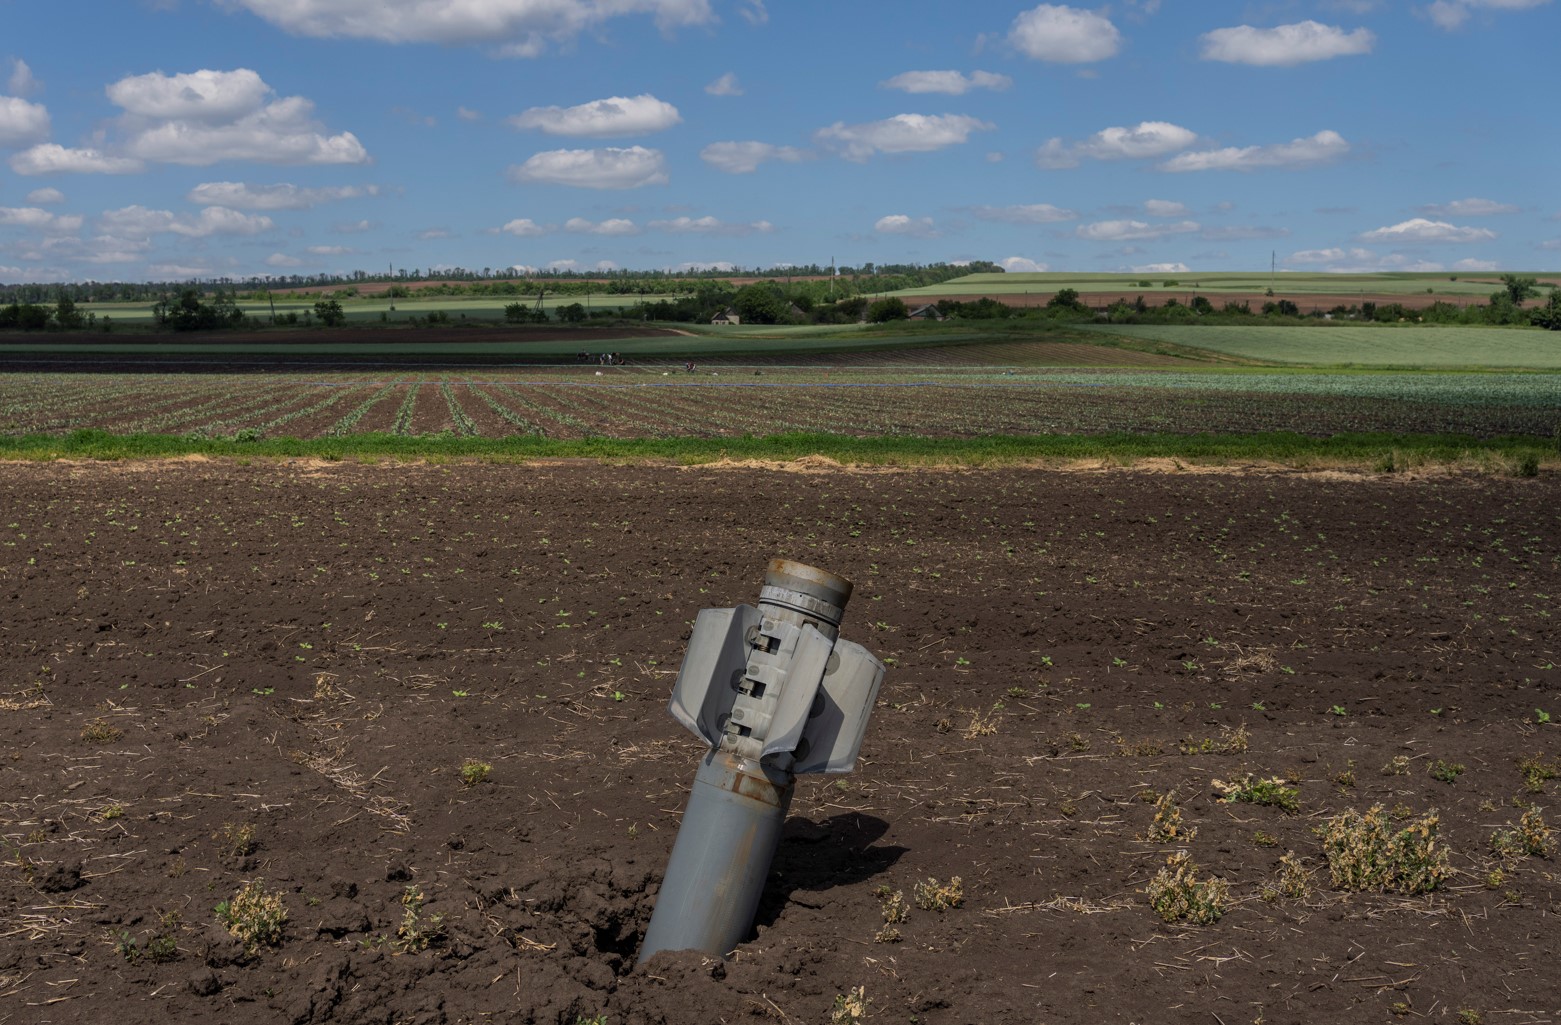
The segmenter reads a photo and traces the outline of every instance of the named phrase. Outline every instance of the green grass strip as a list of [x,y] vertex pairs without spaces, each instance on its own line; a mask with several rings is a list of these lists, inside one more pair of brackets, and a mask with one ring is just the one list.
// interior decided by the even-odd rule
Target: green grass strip
[[499,462],[575,458],[615,461],[664,461],[692,464],[722,460],[792,460],[808,456],[822,456],[850,464],[991,466],[1039,460],[1128,460],[1162,458],[1204,463],[1262,462],[1302,467],[1310,465],[1360,465],[1384,470],[1449,463],[1511,469],[1561,463],[1556,443],[1531,437],[1476,438],[1467,436],[1355,433],[1320,438],[1285,432],[1232,435],[1133,434],[1000,436],[944,438],[797,433],[719,438],[553,439],[526,435],[495,438],[431,435],[358,434],[306,439],[282,437],[248,440],[81,430],[62,435],[0,436],[0,460],[103,460],[172,458],[180,456],[349,459],[471,459]]

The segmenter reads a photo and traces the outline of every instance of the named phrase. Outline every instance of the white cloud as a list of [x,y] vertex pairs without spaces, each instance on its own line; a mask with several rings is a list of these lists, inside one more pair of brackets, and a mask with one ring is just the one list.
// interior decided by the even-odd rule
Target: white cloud
[[643,94],[633,97],[611,97],[567,108],[555,106],[531,108],[506,120],[517,129],[538,129],[547,134],[574,137],[605,137],[648,134],[661,131],[680,123],[682,119],[676,107],[649,94]]
[[305,248],[307,253],[317,256],[338,256],[354,254],[356,251],[350,247],[335,245],[312,245]]
[[54,143],[44,143],[13,155],[8,162],[15,173],[23,175],[38,175],[58,173],[89,173],[118,174],[137,173],[145,167],[140,160],[108,155],[95,148],[66,148]]
[[59,232],[74,232],[82,226],[82,218],[74,215],[59,216],[37,207],[0,207],[0,226],[10,226]]
[[875,222],[874,230],[883,234],[893,234],[927,238],[934,237],[937,233],[933,220],[929,217],[913,218],[903,214],[895,214],[882,217]]
[[188,201],[202,205],[209,205],[248,210],[306,210],[323,203],[377,195],[380,189],[376,185],[311,188],[302,188],[292,184],[252,185],[240,182],[210,182],[197,185],[185,196]]
[[1080,216],[1076,211],[1043,203],[1039,204],[1014,205],[997,207],[993,206],[978,206],[970,208],[971,214],[980,220],[994,222],[1027,225],[1041,224],[1075,220]]
[[1425,9],[1434,24],[1445,30],[1451,31],[1460,28],[1468,19],[1474,9],[1507,10],[1525,10],[1549,4],[1550,0],[1436,0]]
[[194,238],[201,238],[217,235],[253,235],[270,229],[275,225],[270,218],[262,215],[251,215],[227,208],[214,206],[205,207],[194,217],[177,215],[170,211],[151,209],[138,205],[103,212],[99,224],[107,232],[129,238],[141,238],[160,233],[171,233]]
[[566,221],[563,226],[564,230],[570,232],[617,236],[638,234],[640,229],[632,220],[617,218],[594,222],[577,216]]
[[1285,263],[1307,265],[1336,263],[1345,259],[1362,260],[1369,260],[1373,258],[1371,251],[1363,249],[1354,249],[1347,251],[1341,248],[1332,248],[1297,251],[1286,258]]
[[298,258],[280,252],[276,252],[267,257],[264,261],[267,266],[278,268],[291,268],[300,266],[305,262]]
[[514,264],[509,267],[510,271],[519,276],[526,277],[535,275],[538,271],[537,267],[533,265],[521,264]]
[[1136,220],[1107,220],[1079,226],[1074,232],[1079,238],[1094,241],[1118,241],[1158,239],[1173,235],[1195,233],[1201,230],[1200,225],[1192,220],[1163,224],[1153,224]]
[[694,261],[680,264],[670,269],[679,272],[708,271],[728,272],[736,269],[735,265],[726,261]]
[[1350,145],[1341,135],[1331,130],[1323,130],[1310,137],[1296,139],[1288,143],[1263,146],[1233,147],[1211,150],[1182,153],[1159,165],[1161,171],[1184,172],[1215,170],[1247,171],[1272,168],[1298,168],[1324,164],[1340,158],[1350,150]]
[[901,114],[885,120],[854,125],[838,122],[815,133],[814,139],[821,145],[839,152],[845,159],[857,162],[865,161],[876,152],[889,153],[927,152],[966,142],[972,132],[994,129],[994,125],[966,115],[939,115]]
[[59,190],[51,187],[45,187],[30,191],[26,198],[28,202],[37,205],[50,205],[64,202],[66,198],[65,194]]
[[1087,63],[1103,60],[1115,55],[1120,47],[1121,35],[1109,19],[1093,12],[1061,5],[1041,4],[1033,9],[1019,14],[1010,27],[1008,40],[1018,51],[1034,59],[1057,63]]
[[1036,164],[1043,169],[1064,169],[1078,166],[1082,159],[1108,160],[1153,158],[1186,149],[1197,141],[1197,134],[1186,128],[1167,122],[1146,121],[1132,127],[1110,126],[1080,142],[1068,143],[1060,138],[1049,139],[1037,153]]
[[936,70],[932,71],[910,71],[902,73],[880,83],[883,88],[895,89],[914,94],[937,93],[952,95],[961,95],[973,89],[1007,90],[1014,82],[1009,76],[983,71],[974,71],[968,76],[953,70]]
[[14,58],[12,62],[12,69],[7,81],[7,92],[13,96],[27,96],[38,90],[40,86],[27,63],[19,58]]
[[379,223],[366,219],[353,222],[338,222],[332,225],[332,231],[341,234],[360,234],[372,231],[379,227]]
[[1164,262],[1133,266],[1131,270],[1135,273],[1189,273],[1190,269],[1185,263],[1175,262]]
[[1047,264],[1037,262],[1031,259],[1019,256],[1011,256],[998,261],[999,265],[1003,266],[1008,273],[1042,273],[1048,270]]
[[658,27],[667,32],[679,26],[706,24],[716,19],[709,0],[457,0],[448,4],[423,0],[228,0],[227,6],[243,8],[293,34],[322,38],[341,37],[369,39],[381,42],[498,45],[503,55],[533,57],[544,51],[549,40],[568,40],[619,15],[652,14]]
[[535,237],[547,233],[548,229],[528,218],[512,219],[501,227],[500,231],[519,237]]
[[545,268],[551,271],[570,271],[579,269],[580,265],[576,260],[570,259],[558,259],[549,262]]
[[1156,217],[1171,217],[1186,216],[1189,212],[1188,208],[1181,202],[1153,199],[1145,201],[1143,205],[1147,214]]
[[1205,240],[1226,241],[1266,239],[1275,239],[1289,236],[1291,232],[1286,228],[1249,225],[1238,225],[1234,226],[1220,226],[1205,228],[1200,234]]
[[764,0],[746,0],[746,5],[738,10],[741,15],[751,25],[756,27],[767,23],[769,19]]
[[725,97],[734,96],[742,96],[744,92],[735,73],[730,71],[725,73],[705,86],[704,90],[708,95]]
[[1375,43],[1375,35],[1364,27],[1347,33],[1342,28],[1309,20],[1262,30],[1248,25],[1217,29],[1203,35],[1201,57],[1206,60],[1262,66],[1290,66],[1344,56],[1370,53]]
[[167,263],[151,264],[147,269],[149,273],[157,279],[168,280],[185,280],[207,276],[210,271],[204,266]]
[[536,154],[520,165],[512,165],[508,173],[512,182],[555,184],[597,189],[624,189],[667,184],[664,155],[658,150],[635,146],[627,148],[614,148],[548,151]]
[[478,111],[460,105],[456,109],[456,115],[459,120],[470,123],[480,121],[483,115]]
[[1468,243],[1492,240],[1498,236],[1490,229],[1456,226],[1450,223],[1419,218],[1414,218],[1395,225],[1380,228],[1360,234],[1359,239],[1366,242],[1393,243]]
[[1496,261],[1467,258],[1456,261],[1452,266],[1452,269],[1460,271],[1485,272],[1499,270],[1500,264]]
[[762,220],[748,223],[737,223],[723,222],[714,217],[691,218],[686,216],[680,216],[674,219],[651,221],[649,225],[651,229],[673,233],[707,234],[735,236],[769,233],[775,228],[770,222]]
[[763,162],[772,161],[795,163],[812,157],[809,152],[794,147],[780,146],[754,141],[713,142],[700,151],[701,159],[718,170],[733,174],[753,173]]
[[438,227],[418,231],[415,236],[419,241],[429,241],[446,239],[456,237],[454,233],[446,228]]
[[49,113],[43,105],[30,102],[17,96],[0,96],[0,147],[11,147],[25,145],[48,137],[51,125]]
[[1488,216],[1519,213],[1521,208],[1513,205],[1499,203],[1488,199],[1470,198],[1447,203],[1426,205],[1418,208],[1419,212],[1431,217],[1451,217]]
[[124,78],[106,87],[106,94],[112,102],[132,114],[155,119],[200,121],[214,123],[229,122],[260,109],[273,92],[255,71],[244,67],[230,71],[202,70],[171,75],[156,72]]
[[302,97],[289,97],[277,101],[227,124],[184,119],[167,121],[135,134],[126,144],[127,151],[137,157],[157,162],[202,166],[229,160],[294,165],[362,164],[369,161],[368,153],[353,133],[347,131],[330,137],[321,133],[322,126],[312,119],[313,103]]

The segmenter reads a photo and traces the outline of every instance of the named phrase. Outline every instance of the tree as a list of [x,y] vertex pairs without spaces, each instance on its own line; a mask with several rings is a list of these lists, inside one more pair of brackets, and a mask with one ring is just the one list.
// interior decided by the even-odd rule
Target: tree
[[867,309],[867,316],[869,321],[875,323],[882,323],[907,318],[909,314],[908,308],[901,298],[890,296],[873,302]]
[[557,308],[556,313],[559,320],[570,323],[579,323],[587,319],[588,312],[582,304],[576,302]]
[[74,302],[70,297],[62,294],[58,300],[54,314],[56,325],[63,330],[76,330],[82,327],[85,319],[82,314],[78,311]]
[[346,315],[340,303],[333,299],[314,302],[314,311],[316,318],[327,327],[338,327],[346,321]]
[[1512,274],[1503,274],[1500,279],[1507,295],[1514,306],[1520,306],[1525,300],[1539,295],[1536,277],[1522,277]]
[[1062,288],[1047,302],[1047,307],[1055,309],[1062,308],[1075,310],[1084,309],[1083,305],[1079,298],[1079,293],[1074,288]]
[[775,286],[768,282],[757,282],[739,289],[731,302],[745,324],[775,324],[786,318],[787,302]]
[[505,319],[509,323],[524,323],[530,320],[530,310],[524,303],[516,302],[504,306]]

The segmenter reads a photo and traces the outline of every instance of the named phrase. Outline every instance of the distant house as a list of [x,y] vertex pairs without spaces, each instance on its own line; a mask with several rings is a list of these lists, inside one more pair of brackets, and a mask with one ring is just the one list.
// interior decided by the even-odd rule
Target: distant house
[[734,308],[728,307],[723,310],[710,320],[712,325],[740,325],[740,316]]
[[907,314],[908,319],[942,321],[946,317],[932,304],[927,304],[912,310]]

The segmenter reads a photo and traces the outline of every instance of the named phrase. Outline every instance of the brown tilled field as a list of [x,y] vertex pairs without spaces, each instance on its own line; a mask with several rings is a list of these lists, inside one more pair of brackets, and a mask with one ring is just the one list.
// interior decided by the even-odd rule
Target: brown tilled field
[[[515,466],[196,462],[0,465],[0,751],[0,1023],[477,1023],[657,1025],[824,1022],[859,989],[873,1023],[1476,1021],[1513,1025],[1561,1017],[1554,794],[1561,785],[1561,652],[1557,632],[1561,487],[1556,478],[1100,470],[852,471],[834,467]],[[767,558],[808,561],[856,580],[844,631],[890,666],[856,773],[801,783],[752,936],[725,962],[686,952],[634,965],[699,749],[663,709],[696,611],[753,600]],[[1368,878],[1347,856],[1372,848],[1387,872]]]

